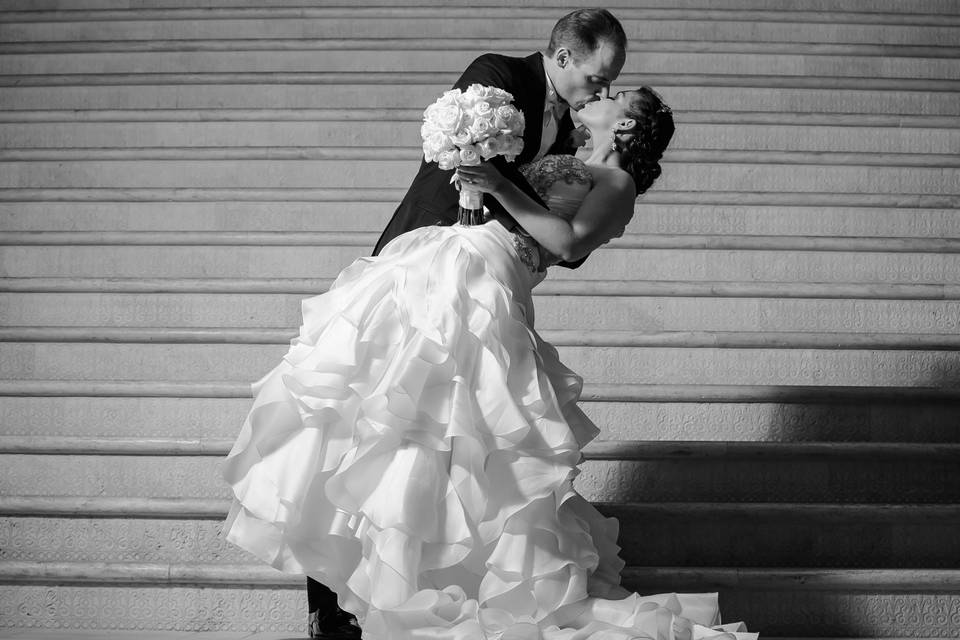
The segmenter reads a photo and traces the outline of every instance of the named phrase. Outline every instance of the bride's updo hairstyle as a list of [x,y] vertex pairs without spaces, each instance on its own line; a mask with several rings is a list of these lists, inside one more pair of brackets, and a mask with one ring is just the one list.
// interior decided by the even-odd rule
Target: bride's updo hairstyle
[[648,87],[644,87],[634,90],[622,92],[626,97],[625,116],[636,121],[636,126],[630,130],[619,130],[614,133],[614,146],[621,155],[621,167],[633,176],[638,195],[645,192],[661,174],[660,160],[670,141],[674,132],[674,124],[671,110],[657,93]]

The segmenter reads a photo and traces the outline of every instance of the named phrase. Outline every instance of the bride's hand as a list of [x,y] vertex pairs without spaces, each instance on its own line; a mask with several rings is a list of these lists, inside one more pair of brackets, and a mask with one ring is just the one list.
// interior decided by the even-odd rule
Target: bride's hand
[[461,166],[457,168],[457,175],[463,185],[470,190],[486,193],[496,194],[506,180],[496,167],[487,162],[483,162],[477,166]]

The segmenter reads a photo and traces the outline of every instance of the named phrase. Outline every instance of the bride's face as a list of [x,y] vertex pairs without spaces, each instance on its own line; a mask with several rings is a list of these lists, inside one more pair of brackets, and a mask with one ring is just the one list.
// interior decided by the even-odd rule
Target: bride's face
[[613,99],[606,98],[589,103],[577,112],[578,119],[589,128],[594,131],[602,131],[612,129],[615,123],[619,120],[625,117],[625,109],[621,102]]

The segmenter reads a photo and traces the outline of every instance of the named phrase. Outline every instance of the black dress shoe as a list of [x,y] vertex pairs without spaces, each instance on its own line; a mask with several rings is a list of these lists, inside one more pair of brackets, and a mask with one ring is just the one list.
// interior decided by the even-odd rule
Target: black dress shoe
[[333,612],[321,614],[319,610],[308,613],[308,637],[332,640],[358,640],[361,636],[361,631],[356,619],[353,615],[336,608]]

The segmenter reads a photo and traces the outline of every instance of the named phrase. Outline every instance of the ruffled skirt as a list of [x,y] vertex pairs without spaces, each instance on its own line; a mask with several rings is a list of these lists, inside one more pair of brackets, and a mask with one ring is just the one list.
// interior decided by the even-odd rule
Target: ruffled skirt
[[303,326],[281,363],[254,385],[255,401],[223,469],[235,498],[224,528],[226,538],[284,572],[309,575],[336,591],[342,608],[356,614],[367,639],[508,640],[752,637],[735,624],[720,630],[716,594],[668,594],[642,598],[621,588],[617,520],[603,517],[572,488],[582,447],[599,432],[576,405],[583,382],[533,330],[531,289],[542,278],[521,262],[511,233],[495,221],[478,227],[426,227],[395,238],[377,258],[361,258],[344,270],[327,293],[302,301]]

